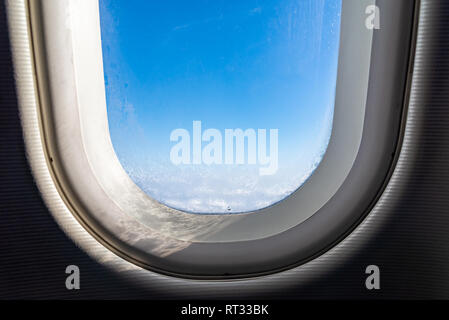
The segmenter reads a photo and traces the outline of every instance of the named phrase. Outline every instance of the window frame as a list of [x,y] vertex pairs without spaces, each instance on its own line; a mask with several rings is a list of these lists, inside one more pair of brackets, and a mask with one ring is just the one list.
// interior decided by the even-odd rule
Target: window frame
[[[226,241],[224,231],[210,235],[199,234],[187,235],[180,230],[169,230],[180,234],[149,233],[149,238],[167,246],[160,252],[147,253],[135,248],[136,243],[127,243],[122,239],[114,239],[110,230],[88,213],[95,212],[115,219],[117,210],[113,199],[109,199],[107,206],[101,209],[98,198],[86,201],[86,197],[101,193],[101,188],[95,189],[95,172],[89,177],[79,171],[72,171],[75,166],[66,164],[85,152],[81,134],[81,143],[74,143],[73,126],[69,132],[63,125],[54,125],[56,116],[48,108],[64,105],[64,99],[55,96],[66,90],[67,82],[52,75],[59,73],[64,77],[73,73],[74,66],[66,63],[65,69],[61,60],[51,56],[52,50],[57,51],[70,46],[51,46],[51,37],[60,30],[52,23],[61,11],[51,10],[58,6],[63,7],[64,1],[53,2],[49,1],[31,1],[30,5],[35,63],[38,87],[44,146],[49,167],[61,195],[75,216],[91,234],[126,259],[144,267],[174,274],[196,277],[237,277],[271,272],[306,261],[339,239],[356,225],[369,209],[388,177],[397,151],[404,97],[405,79],[410,60],[408,54],[405,62],[398,57],[384,56],[394,51],[405,44],[397,39],[411,27],[407,23],[385,19],[385,23],[397,28],[397,32],[382,33],[374,32],[371,62],[364,66],[369,71],[369,81],[364,98],[363,90],[355,90],[366,102],[366,112],[360,124],[361,137],[350,136],[355,142],[352,162],[345,162],[349,167],[347,174],[328,199],[309,215],[275,231],[273,222],[284,219],[269,213],[280,209],[275,205],[254,213],[219,216],[200,216],[206,225],[217,223],[227,228],[233,225],[240,229],[240,238],[231,233],[232,242]],[[338,125],[338,117],[345,114],[337,110],[339,99],[349,100],[345,106],[360,100],[349,98],[348,93],[337,90],[334,124],[328,149],[336,135],[334,131],[345,129]],[[352,76],[357,69],[342,67],[340,57],[350,57],[351,52],[340,54],[337,87],[346,80],[361,85],[364,81],[356,81]],[[262,210],[266,210],[272,221],[263,220],[261,225],[269,232],[253,239],[247,235],[257,223],[250,221],[254,217],[261,219]],[[383,12],[392,17],[407,5],[399,0],[393,4],[383,1],[376,1]],[[285,202],[297,194],[303,194],[324,167],[320,164],[314,175],[293,195],[277,204],[292,212],[299,209],[291,210]],[[90,168],[93,156],[85,158],[78,168]],[[78,150],[71,150],[62,156],[60,150],[66,145],[78,146]],[[357,59],[347,60],[347,65],[356,66]],[[367,167],[374,168],[370,174],[361,172]],[[167,253],[169,249],[177,246],[182,249]],[[322,163],[329,158],[332,154],[327,151]],[[342,18],[342,38],[344,25],[349,21]],[[341,50],[348,50],[351,46],[341,45]],[[78,93],[70,99],[81,99]],[[352,34],[346,41],[355,40]],[[75,84],[72,93],[79,90]],[[193,215],[181,211],[180,215]],[[46,48],[38,47],[45,42]],[[353,55],[361,51],[353,50]]]

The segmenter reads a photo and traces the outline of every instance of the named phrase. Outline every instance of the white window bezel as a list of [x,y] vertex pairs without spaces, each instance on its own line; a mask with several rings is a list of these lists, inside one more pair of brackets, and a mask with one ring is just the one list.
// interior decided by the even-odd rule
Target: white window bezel
[[[104,114],[105,110],[104,97],[99,97],[97,93],[101,90],[100,83],[104,86],[102,74],[98,72],[98,63],[92,63],[93,59],[84,51],[85,57],[81,59],[67,59],[81,53],[85,44],[89,42],[87,37],[81,37],[89,31],[99,36],[99,28],[95,33],[90,29],[84,29],[84,33],[75,34],[73,24],[79,24],[80,30],[87,25],[86,20],[73,21],[67,26],[67,17],[79,10],[87,8],[78,7],[67,10],[67,8],[82,1],[74,1],[68,4],[63,1],[41,1],[40,17],[35,19],[35,23],[40,23],[40,27],[46,30],[42,33],[34,36],[35,48],[45,42],[45,50],[39,49],[35,50],[35,57],[38,82],[40,83],[39,94],[42,110],[42,118],[45,134],[46,150],[49,163],[61,190],[62,195],[73,211],[77,213],[87,211],[98,218],[107,219],[102,221],[103,227],[114,233],[113,228],[123,228],[123,224],[117,226],[118,222],[123,223],[117,217],[124,219],[129,218],[129,212],[123,212],[113,201],[114,193],[109,190],[110,194],[104,191],[104,185],[97,185],[103,168],[95,164],[98,145],[88,145],[95,140],[81,138],[86,135],[103,135],[104,141],[103,151],[110,156],[111,162],[116,161],[115,165],[119,165],[118,160],[114,159],[113,149],[108,134],[104,136],[107,131],[107,119]],[[246,229],[241,217],[258,217],[263,210],[259,210],[256,215],[252,213],[232,216],[207,216],[202,220],[194,220],[194,225],[199,227],[199,233],[191,234],[186,233],[179,222],[192,223],[184,220],[184,215],[188,215],[186,220],[191,220],[192,214],[179,212],[178,223],[167,228],[166,217],[161,217],[161,224],[155,228],[138,227],[142,237],[148,236],[148,240],[153,242],[149,253],[159,257],[169,256],[178,251],[182,252],[181,257],[187,252],[192,243],[207,243],[216,244],[217,242],[226,243],[229,239],[220,238],[220,233],[211,234],[214,238],[206,233],[200,234],[203,229],[211,226],[215,228],[218,224],[227,228],[233,224],[244,230],[229,233],[228,228],[225,235],[221,229],[221,235],[232,236],[233,242],[261,239],[265,239],[298,225],[309,217],[307,217],[283,229],[274,229],[278,221],[285,222],[284,218],[275,217],[271,224],[266,220],[260,225],[265,233],[258,238],[252,239],[248,235],[250,229]],[[101,125],[88,128],[82,128],[87,122],[77,120],[77,116],[87,117],[87,113],[80,112],[78,116],[73,107],[79,103],[85,107],[91,105],[87,100],[104,105],[104,110],[95,109],[99,114],[89,116],[103,117],[106,122]],[[338,85],[342,85],[346,79],[352,83],[356,82],[360,85],[363,81],[354,81],[354,71],[360,71],[349,67],[357,64],[357,58],[346,62],[348,67],[342,68],[342,58],[340,58],[339,65]],[[341,92],[337,89],[336,113],[334,128],[331,139],[330,148],[332,141],[336,137],[337,123],[339,99],[348,100],[348,91]],[[348,140],[359,141],[352,145],[356,150],[348,170],[351,169],[360,144],[364,118],[359,124],[360,138],[353,134],[347,136]],[[97,76],[91,77],[96,80],[96,85],[89,85],[80,90],[81,86],[91,82],[82,80],[80,73],[96,70]],[[367,89],[355,90],[362,98],[361,103],[365,105]],[[132,239],[119,239],[128,243],[130,251],[138,244]],[[342,21],[342,38],[344,28],[350,26],[349,19]],[[371,49],[368,53],[368,63],[363,66],[369,72]],[[317,171],[317,175],[324,162],[329,155],[329,149],[322,163]],[[357,55],[356,49],[346,53],[348,58],[351,53]],[[46,111],[47,106],[54,106],[53,112]],[[78,63],[84,64],[84,71],[80,71]],[[288,209],[284,200],[278,204]],[[88,149],[92,150],[89,156],[82,157],[85,153],[89,153]],[[75,119],[68,123],[60,119]],[[349,41],[357,37],[347,35]],[[349,128],[341,128],[342,135]],[[93,172],[87,173],[85,168],[89,169],[93,168]],[[342,50],[355,47],[342,46]],[[94,47],[97,41],[93,41],[89,43]],[[38,55],[45,51],[45,58]],[[313,181],[314,175],[304,187]],[[297,193],[300,194],[305,189],[301,188]],[[86,18],[86,11],[82,11],[84,18]],[[90,221],[86,224],[95,224],[95,221]],[[33,28],[36,32],[38,28],[35,24]],[[77,49],[76,42],[82,48]],[[92,11],[92,18],[97,15]],[[79,49],[80,53],[72,54]],[[365,84],[368,88],[368,77]],[[369,31],[371,38],[373,31]],[[109,147],[105,141],[109,140]],[[44,36],[46,39],[37,39]],[[104,177],[111,178],[103,173]],[[99,48],[100,55],[101,59],[101,48]],[[193,215],[198,218],[203,216]],[[360,104],[357,108],[360,112]],[[160,244],[159,248],[155,243]],[[358,16],[364,18],[364,15]],[[286,210],[290,212],[295,210]]]

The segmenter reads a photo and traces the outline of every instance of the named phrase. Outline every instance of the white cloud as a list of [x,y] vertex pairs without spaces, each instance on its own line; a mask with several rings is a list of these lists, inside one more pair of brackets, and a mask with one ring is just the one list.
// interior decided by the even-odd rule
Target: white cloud
[[166,170],[147,171],[140,169],[125,167],[129,175],[142,190],[155,199],[171,207],[182,210],[199,213],[227,213],[246,212],[264,208],[285,198],[302,185],[317,167],[322,157],[321,153],[305,168],[281,168],[278,173],[272,176],[260,176],[257,169],[246,166],[235,166],[219,170],[215,167],[201,166],[192,166],[176,167],[167,165]]

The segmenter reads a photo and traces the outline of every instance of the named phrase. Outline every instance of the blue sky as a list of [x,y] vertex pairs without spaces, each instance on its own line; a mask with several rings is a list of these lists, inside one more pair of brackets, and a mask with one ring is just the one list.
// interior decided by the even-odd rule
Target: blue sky
[[[312,173],[321,159],[328,143],[332,123],[339,43],[341,0],[233,1],[177,1],[122,1],[100,0],[100,11],[106,94],[110,134],[116,152],[124,168],[135,182],[149,195],[164,203],[183,210],[207,213],[219,213],[230,207],[232,213],[258,209],[280,200],[298,188]],[[215,128],[223,132],[227,128],[279,129],[279,170],[274,176],[260,177],[253,165],[227,166],[222,165],[173,165],[168,158],[174,143],[169,140],[171,130],[183,127],[191,132],[193,120],[200,120],[204,129]]]

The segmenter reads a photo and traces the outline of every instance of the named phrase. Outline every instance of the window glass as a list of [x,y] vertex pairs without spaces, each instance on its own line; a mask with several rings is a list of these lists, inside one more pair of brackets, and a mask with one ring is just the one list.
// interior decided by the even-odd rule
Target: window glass
[[173,208],[196,213],[236,213],[257,210],[278,202],[297,190],[311,176],[323,157],[331,134],[335,95],[340,29],[341,0],[209,1],[204,0],[128,1],[99,0],[104,71],[109,127],[112,143],[122,166],[136,184],[151,197]]

